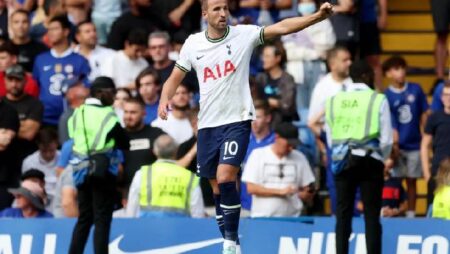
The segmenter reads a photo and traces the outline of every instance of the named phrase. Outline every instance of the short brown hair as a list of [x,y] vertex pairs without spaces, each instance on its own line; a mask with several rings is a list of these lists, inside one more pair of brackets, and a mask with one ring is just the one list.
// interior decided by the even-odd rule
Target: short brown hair
[[145,104],[143,100],[141,98],[137,97],[132,97],[127,99],[126,98],[125,103],[130,103],[139,105],[141,108],[145,110]]
[[382,67],[383,74],[394,68],[401,68],[406,69],[407,65],[406,60],[402,57],[398,55],[393,55],[395,56],[392,56],[383,62]]
[[259,99],[254,101],[255,110],[263,110],[265,115],[269,115],[271,114],[271,110],[269,105],[267,101],[265,100],[261,100]]
[[160,85],[160,78],[158,72],[151,67],[147,67],[139,73],[135,80],[136,88],[138,90],[139,90],[141,85],[140,80],[144,77],[148,75],[153,76],[155,84],[158,85]]

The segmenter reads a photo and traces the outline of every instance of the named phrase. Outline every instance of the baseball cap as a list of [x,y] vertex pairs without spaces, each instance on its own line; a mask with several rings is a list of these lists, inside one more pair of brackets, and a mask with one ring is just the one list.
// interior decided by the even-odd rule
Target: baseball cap
[[287,140],[289,144],[295,147],[299,145],[299,143],[300,145],[298,128],[291,123],[289,122],[282,122],[275,125],[274,132],[279,135],[279,137],[283,138]]
[[31,168],[22,174],[21,179],[23,181],[30,178],[37,178],[43,181],[44,181],[45,177],[45,174],[40,170],[33,168]]
[[46,197],[44,189],[37,183],[36,183],[31,180],[24,180],[19,188],[11,188],[7,191],[14,195],[21,195],[28,199],[37,209],[43,210],[45,209]]
[[5,72],[6,77],[13,77],[21,80],[25,79],[26,73],[24,69],[21,65],[16,64],[7,68]]

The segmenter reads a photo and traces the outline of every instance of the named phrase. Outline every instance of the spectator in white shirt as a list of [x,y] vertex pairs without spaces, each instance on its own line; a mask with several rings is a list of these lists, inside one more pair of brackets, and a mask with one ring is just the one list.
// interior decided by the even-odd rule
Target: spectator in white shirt
[[89,62],[91,69],[89,80],[92,82],[96,78],[103,75],[104,69],[104,65],[109,61],[110,61],[115,54],[115,51],[111,49],[103,47],[97,44],[97,33],[95,25],[89,21],[84,21],[77,25],[75,37],[79,44],[75,47],[74,51],[80,54],[86,58]]
[[314,189],[311,185],[315,182],[315,178],[306,158],[302,153],[294,149],[299,143],[297,127],[288,122],[282,122],[275,127],[275,142],[271,145],[256,149],[251,153],[246,163],[242,179],[247,185],[248,192],[252,195],[251,217],[298,217],[301,213],[303,206],[303,201],[311,201],[314,194]]
[[52,201],[54,197],[56,188],[57,178],[56,172],[57,162],[60,154],[58,150],[58,137],[56,131],[50,128],[45,128],[40,130],[37,136],[37,141],[39,150],[25,158],[22,165],[22,173],[34,168],[39,170],[43,172],[45,176],[45,190],[48,197],[48,201],[46,205],[47,209],[51,210],[52,206]]
[[130,31],[124,45],[124,49],[117,52],[109,62],[108,60],[103,74],[113,79],[117,89],[118,88],[126,87],[132,90],[135,90],[135,80],[139,73],[149,65],[147,61],[143,57],[147,48],[147,36],[144,30],[137,28]]
[[175,140],[178,145],[190,139],[193,135],[193,130],[187,115],[187,111],[189,110],[190,106],[189,102],[190,100],[190,93],[188,87],[183,83],[179,85],[171,102],[171,110],[169,112],[167,120],[163,120],[159,117],[154,121],[150,124],[154,127],[158,127],[168,134]]

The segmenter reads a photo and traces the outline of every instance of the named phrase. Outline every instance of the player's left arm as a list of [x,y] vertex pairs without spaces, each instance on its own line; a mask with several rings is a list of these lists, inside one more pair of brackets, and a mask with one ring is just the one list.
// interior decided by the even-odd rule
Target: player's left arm
[[264,28],[264,40],[269,40],[279,36],[286,35],[292,33],[297,32],[303,29],[321,21],[327,18],[332,15],[333,11],[333,6],[329,3],[323,3],[320,8],[317,12],[311,15],[304,17],[298,17],[288,18],[269,26]]

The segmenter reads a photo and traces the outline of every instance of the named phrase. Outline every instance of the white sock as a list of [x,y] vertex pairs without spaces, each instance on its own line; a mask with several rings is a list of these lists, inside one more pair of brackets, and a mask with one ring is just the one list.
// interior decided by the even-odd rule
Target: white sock
[[227,240],[225,239],[223,243],[223,248],[226,249],[230,247],[235,248],[236,248],[236,243],[235,241]]
[[236,254],[241,254],[241,249],[240,245],[236,245]]
[[407,218],[414,218],[415,216],[415,211],[411,210],[407,210],[405,214]]

